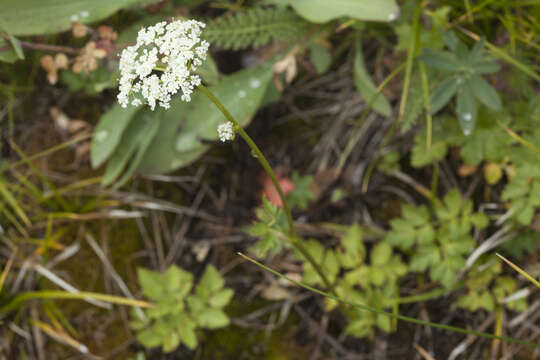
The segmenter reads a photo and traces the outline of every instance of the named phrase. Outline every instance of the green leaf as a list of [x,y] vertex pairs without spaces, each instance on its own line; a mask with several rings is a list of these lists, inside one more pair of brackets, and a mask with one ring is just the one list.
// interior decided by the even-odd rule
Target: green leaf
[[200,296],[204,299],[208,299],[209,296],[214,293],[223,288],[224,284],[224,280],[217,270],[213,265],[208,265],[197,287],[196,292]]
[[0,62],[2,62],[13,63],[19,59],[14,49],[1,37],[0,38],[0,50]]
[[475,97],[481,102],[488,107],[496,111],[500,111],[502,108],[500,97],[493,87],[486,82],[481,76],[477,75],[473,75],[468,81],[470,85]]
[[429,49],[423,49],[423,52],[419,59],[428,65],[437,69],[450,72],[457,72],[460,68],[460,63],[456,59],[454,55],[444,51]]
[[392,246],[385,242],[380,242],[374,246],[371,252],[371,262],[372,266],[384,266],[389,262],[392,255]]
[[342,267],[348,268],[352,268],[356,267],[361,264],[364,260],[366,252],[365,248],[362,241],[362,235],[360,227],[356,224],[350,226],[342,237],[340,241],[343,251],[338,251],[337,255]]
[[229,325],[229,320],[226,314],[221,310],[214,308],[206,308],[201,312],[195,315],[198,325],[210,329],[215,329],[223,327]]
[[307,209],[308,205],[310,201],[315,199],[315,195],[312,189],[313,181],[313,176],[301,176],[296,171],[292,173],[291,180],[294,185],[294,190],[290,193],[287,196],[288,203],[291,208],[298,208],[303,210]]
[[382,330],[386,332],[391,332],[392,328],[391,322],[391,318],[388,316],[384,314],[377,314],[376,317],[376,322],[378,327]]
[[182,343],[188,348],[192,350],[196,348],[197,346],[197,339],[194,327],[187,326],[183,326],[179,331],[181,338]]
[[165,353],[167,353],[171,352],[177,348],[180,343],[180,337],[178,333],[174,332],[171,332],[166,335],[164,339],[163,338],[162,348]]
[[124,175],[117,180],[115,187],[122,186],[129,178],[142,160],[145,153],[151,142],[158,131],[160,118],[164,114],[164,110],[158,110],[154,113],[147,109],[145,109],[136,114],[135,118],[129,124],[122,137],[120,144],[115,150],[107,164],[102,180],[102,185],[110,185],[124,170]]
[[372,81],[371,78],[367,72],[364,61],[364,57],[362,51],[362,44],[359,38],[356,43],[356,47],[353,69],[353,74],[356,87],[359,92],[367,103],[372,103],[372,106],[375,111],[385,116],[389,116],[391,113],[391,107],[389,103],[382,93],[377,94],[377,98],[373,98],[376,94],[376,87]]
[[323,74],[328,70],[330,66],[332,61],[332,57],[330,53],[327,48],[322,46],[315,42],[309,42],[309,49],[310,59],[316,70],[317,74]]
[[231,289],[226,288],[220,291],[219,291],[211,296],[208,301],[211,306],[217,308],[222,308],[226,306],[234,295],[234,291]]
[[101,117],[98,124],[95,129],[91,144],[91,151],[90,156],[92,167],[96,168],[105,162],[114,151],[120,142],[123,133],[133,119],[135,115],[140,109],[135,107],[122,108],[119,104],[115,104],[112,108]]
[[292,6],[299,15],[314,23],[324,23],[337,18],[346,17],[367,21],[394,21],[399,15],[399,10],[398,6],[394,0],[379,0],[375,2],[368,0],[334,0],[330,1],[326,0],[269,0],[267,1],[276,4]]
[[171,265],[162,276],[163,277],[160,281],[164,284],[169,294],[180,295],[183,297],[188,294],[192,287],[193,278],[192,274],[180,268],[175,265]]
[[460,89],[457,96],[457,113],[460,126],[464,135],[468,136],[474,131],[476,122],[477,114],[477,106],[475,101],[474,96],[469,83],[467,81]]
[[446,79],[438,85],[431,95],[430,104],[430,110],[431,114],[435,114],[446,105],[455,94],[462,79],[456,76],[453,76]]
[[158,272],[150,271],[143,268],[137,268],[137,275],[139,283],[141,286],[143,294],[147,297],[151,299],[158,299],[165,294],[165,288],[162,282],[162,275]]
[[[171,102],[171,108],[167,110],[159,123],[159,128],[156,135],[146,151],[142,160],[137,171],[152,173],[163,173],[188,165],[202,155],[209,147],[206,142],[217,140],[217,126],[226,121],[225,117],[209,99],[198,90],[193,96],[191,102],[187,103],[177,98]],[[230,76],[224,77],[215,85],[209,88],[219,100],[243,126],[247,125],[258,108],[272,77],[272,68],[268,63],[260,67],[240,71]]]
[[141,0],[27,0],[3,0],[0,15],[0,28],[13,35],[32,35],[51,34],[67,30],[71,28],[72,17],[77,15],[77,21],[85,23],[95,22],[105,18],[120,9],[127,6],[138,4]]

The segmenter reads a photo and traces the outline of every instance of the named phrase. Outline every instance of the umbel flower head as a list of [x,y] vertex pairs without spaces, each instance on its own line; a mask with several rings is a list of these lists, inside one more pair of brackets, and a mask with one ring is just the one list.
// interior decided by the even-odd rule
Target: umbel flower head
[[171,96],[181,91],[181,100],[190,101],[194,87],[199,85],[201,81],[198,75],[192,74],[206,58],[209,45],[207,41],[201,40],[200,36],[205,24],[194,20],[179,20],[169,23],[161,22],[139,31],[136,44],[128,47],[122,51],[119,68],[121,74],[119,88],[118,100],[123,108],[129,104],[136,106],[147,103],[153,111],[157,104],[166,109],[170,107]]

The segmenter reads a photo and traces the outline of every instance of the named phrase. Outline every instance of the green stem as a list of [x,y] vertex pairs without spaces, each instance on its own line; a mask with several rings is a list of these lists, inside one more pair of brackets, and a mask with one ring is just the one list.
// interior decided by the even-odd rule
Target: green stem
[[464,285],[464,282],[459,282],[450,288],[441,288],[437,289],[424,293],[416,295],[396,298],[394,301],[399,304],[404,304],[415,303],[435,299],[445,295],[451,292],[460,288]]
[[381,310],[367,305],[355,303],[317,289],[298,281],[296,281],[284,275],[239,252],[238,255],[267,271],[275,275],[299,286],[314,293],[321,295],[347,305],[355,307],[365,311],[388,316],[392,318],[420,325],[433,327],[441,329],[460,333],[468,335],[472,335],[489,339],[499,340],[531,347],[540,348],[540,344],[534,343],[513,338],[500,336],[466,329],[417,319]]
[[286,216],[289,228],[289,234],[291,245],[300,252],[303,257],[310,263],[321,278],[328,289],[333,293],[333,285],[328,279],[319,265],[303,245],[298,240],[294,226],[292,215],[285,196],[276,176],[271,166],[262,152],[252,139],[245,131],[238,122],[219,100],[218,100],[208,88],[201,84],[199,88],[216,106],[230,122],[234,125],[235,129],[248,145],[259,162],[271,180],[280,197]]

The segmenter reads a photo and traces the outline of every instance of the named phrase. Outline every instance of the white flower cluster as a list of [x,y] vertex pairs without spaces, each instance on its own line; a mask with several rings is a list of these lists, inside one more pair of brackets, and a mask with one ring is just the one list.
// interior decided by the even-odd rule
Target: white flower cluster
[[202,63],[206,58],[209,42],[199,39],[205,24],[194,20],[182,21],[178,20],[170,23],[162,22],[139,31],[136,44],[125,49],[121,54],[119,69],[121,73],[119,88],[118,100],[123,108],[130,104],[136,106],[146,103],[154,110],[156,103],[164,108],[169,108],[171,97],[181,89],[183,101],[190,101],[194,87],[199,85],[201,81],[198,75],[192,74]]
[[226,142],[228,140],[233,140],[234,138],[234,134],[233,123],[229,121],[225,122],[227,123],[220,124],[217,128],[219,138],[222,142]]

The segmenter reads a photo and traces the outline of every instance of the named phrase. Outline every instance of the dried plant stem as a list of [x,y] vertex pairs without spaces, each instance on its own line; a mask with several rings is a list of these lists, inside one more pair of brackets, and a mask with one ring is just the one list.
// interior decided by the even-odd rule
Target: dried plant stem
[[211,91],[203,85],[199,85],[199,89],[208,97],[231,123],[233,123],[235,129],[247,144],[271,180],[281,199],[286,216],[289,228],[289,239],[292,246],[301,253],[301,254],[313,267],[323,281],[326,287],[332,293],[334,292],[333,285],[328,279],[320,266],[298,239],[296,233],[294,226],[292,215],[285,196],[276,176],[271,166],[262,152],[252,139],[245,131],[238,122],[219,100],[215,97]]

